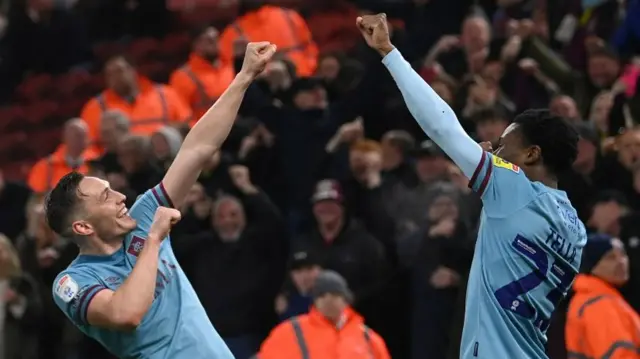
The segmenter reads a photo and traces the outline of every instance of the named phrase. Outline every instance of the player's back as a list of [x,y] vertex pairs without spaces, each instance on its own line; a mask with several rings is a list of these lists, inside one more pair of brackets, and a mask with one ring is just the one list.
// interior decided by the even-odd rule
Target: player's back
[[141,197],[131,209],[130,214],[138,221],[138,227],[125,238],[122,248],[109,256],[79,255],[66,270],[59,275],[54,286],[54,299],[64,312],[81,331],[99,342],[115,355],[122,358],[151,358],[155,359],[192,358],[233,359],[232,355],[210,322],[192,287],[180,267],[171,248],[170,239],[166,238],[161,245],[159,256],[156,284],[153,303],[140,324],[134,331],[127,332],[91,326],[87,320],[87,312],[90,302],[97,293],[104,289],[116,291],[131,273],[143,248],[151,221],[156,209],[159,205],[169,205],[159,194],[162,189],[158,186]]
[[534,358],[545,358],[546,331],[557,303],[565,296],[578,271],[583,247],[586,241],[586,232],[564,192],[547,187],[538,182],[531,183],[518,167],[487,154],[487,160],[480,164],[477,177],[472,179],[472,187],[482,195],[484,205],[479,233],[468,285],[464,328],[461,352],[461,358],[521,359]]

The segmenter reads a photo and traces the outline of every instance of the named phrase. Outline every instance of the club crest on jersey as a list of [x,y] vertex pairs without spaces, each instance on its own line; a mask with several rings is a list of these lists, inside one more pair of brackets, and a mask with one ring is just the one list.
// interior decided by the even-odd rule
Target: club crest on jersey
[[494,166],[510,170],[518,174],[520,170],[519,166],[516,165],[504,160],[501,158],[494,155],[492,157],[492,161],[494,165]]
[[137,257],[140,253],[144,247],[145,240],[144,239],[137,236],[133,236],[132,240],[127,250],[128,253]]
[[60,278],[56,283],[55,292],[58,297],[62,299],[63,302],[68,303],[72,301],[77,295],[79,291],[78,284],[73,280],[71,276],[67,274]]

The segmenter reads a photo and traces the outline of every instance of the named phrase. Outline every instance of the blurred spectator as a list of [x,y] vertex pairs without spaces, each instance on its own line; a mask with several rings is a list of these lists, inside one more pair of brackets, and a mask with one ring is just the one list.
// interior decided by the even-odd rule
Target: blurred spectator
[[117,159],[117,152],[121,139],[129,135],[130,125],[130,120],[126,114],[118,110],[108,110],[103,113],[100,123],[101,144],[104,151],[98,161],[98,162],[106,174],[116,173],[122,171]]
[[26,207],[27,202],[31,194],[31,190],[22,183],[5,181],[2,171],[0,171],[0,233],[4,234],[14,243],[18,235],[26,227],[26,218],[25,211],[21,209]]
[[295,252],[289,262],[289,276],[285,283],[285,287],[276,298],[275,304],[276,312],[279,316],[281,321],[298,315],[307,314],[313,302],[311,294],[315,281],[321,270],[317,260],[313,256],[306,252]]
[[39,289],[34,280],[28,275],[22,272],[17,250],[6,236],[0,233],[0,357],[4,359],[38,359],[38,330],[41,319],[42,305],[39,295]]
[[104,72],[107,88],[99,95],[88,101],[83,108],[81,116],[87,123],[89,127],[89,133],[91,141],[100,141],[100,123],[103,113],[108,110],[117,109],[128,115],[130,119],[130,129],[132,133],[145,135],[149,135],[164,125],[181,125],[191,120],[192,114],[189,108],[172,88],[165,85],[155,83],[137,73],[132,63],[123,56],[118,55],[111,58],[104,64]]
[[163,171],[167,170],[173,161],[179,150],[183,139],[179,131],[172,127],[166,126],[161,128],[152,134],[150,139],[152,155],[153,159]]
[[597,195],[593,201],[589,219],[584,223],[590,230],[590,232],[607,234],[613,236],[619,236],[620,232],[620,219],[630,212],[628,202],[622,193],[614,191],[603,191]]
[[128,135],[121,139],[118,149],[118,161],[123,171],[122,173],[115,173],[108,178],[113,184],[114,188],[127,188],[137,195],[144,193],[148,188],[152,188],[154,183],[159,183],[163,176],[164,172],[158,165],[151,160],[151,154],[150,139],[139,135]]
[[408,187],[413,187],[417,185],[418,179],[409,157],[415,146],[415,140],[408,132],[400,130],[393,130],[388,132],[383,136],[381,141],[382,149],[382,160],[383,176],[385,181],[385,185],[390,186],[400,183]]
[[499,144],[499,140],[503,133],[510,123],[510,121],[506,115],[502,113],[497,109],[493,108],[488,108],[476,112],[473,117],[473,121],[475,124],[475,130],[478,142],[490,142],[494,148],[497,148]]
[[62,143],[54,153],[38,161],[31,170],[29,174],[28,183],[32,191],[42,194],[48,191],[66,174],[71,171],[77,171],[81,173],[87,173],[88,169],[87,161],[93,160],[97,157],[97,153],[89,147],[88,129],[86,123],[81,119],[75,118],[65,122]]
[[352,295],[344,278],[334,271],[327,270],[320,273],[312,290],[314,301],[314,305],[309,314],[300,315],[282,323],[273,330],[263,344],[258,355],[258,359],[295,358],[312,358],[327,359],[336,357],[386,359],[390,357],[383,339],[376,333],[366,326],[362,317],[355,312],[349,305],[352,299]]
[[192,31],[192,51],[186,64],[174,71],[169,82],[172,87],[192,109],[193,115],[191,126],[202,116],[230,84],[235,75],[233,64],[223,64],[219,56],[218,31],[210,26],[199,28]]
[[232,64],[235,52],[234,47],[245,41],[268,41],[277,46],[279,51],[295,64],[297,74],[302,77],[311,76],[315,70],[317,65],[318,50],[306,22],[296,11],[272,5],[268,5],[262,0],[242,1],[243,10],[240,16],[232,23],[225,28],[220,39],[220,57],[226,65]]
[[620,294],[618,290],[629,278],[629,259],[620,240],[607,235],[595,235],[590,237],[583,251],[581,270],[582,274],[578,275],[573,288],[575,293],[570,303],[566,327],[566,345],[569,356],[599,357],[606,356],[613,358],[637,357],[637,348],[640,344],[640,317]]
[[270,201],[268,197],[252,184],[247,167],[235,165],[228,169],[239,198],[225,195],[216,199],[211,208],[211,228],[195,235],[175,239],[177,254],[210,319],[237,359],[247,359],[256,352],[263,338],[276,321],[273,304],[284,274],[284,264],[286,260],[285,233],[282,219],[278,210]]

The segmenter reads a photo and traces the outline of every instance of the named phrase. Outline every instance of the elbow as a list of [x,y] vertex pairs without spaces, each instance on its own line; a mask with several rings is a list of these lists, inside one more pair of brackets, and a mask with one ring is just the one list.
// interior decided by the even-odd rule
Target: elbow
[[139,326],[141,325],[142,321],[142,316],[130,315],[130,316],[123,318],[116,323],[118,328],[123,331],[128,332],[132,332],[136,331]]

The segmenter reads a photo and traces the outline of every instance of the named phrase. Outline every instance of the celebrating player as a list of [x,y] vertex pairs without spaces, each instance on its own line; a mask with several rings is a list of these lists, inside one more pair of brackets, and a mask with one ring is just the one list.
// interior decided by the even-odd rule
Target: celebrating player
[[179,208],[188,192],[200,174],[202,166],[217,152],[229,133],[246,90],[255,77],[261,72],[276,50],[276,46],[266,42],[250,43],[247,47],[242,69],[224,93],[196,124],[186,137],[179,153],[160,184],[144,193],[128,211],[125,205],[125,196],[111,189],[108,182],[76,173],[71,173],[62,178],[49,195],[46,202],[46,214],[49,225],[56,232],[75,241],[80,248],[80,255],[54,280],[53,295],[56,303],[73,323],[85,334],[95,339],[119,358],[152,358],[233,359],[233,356],[212,325],[196,294],[176,260],[168,236],[172,225],[180,219],[180,212],[168,207]]
[[465,133],[452,110],[415,72],[391,43],[385,14],[359,17],[356,21],[367,43],[383,56],[383,62],[390,72],[398,86],[410,111],[424,131],[448,154],[470,180],[470,185],[483,199],[483,208],[479,233],[468,285],[464,328],[461,346],[461,358],[503,359],[508,358],[547,358],[544,347],[549,320],[559,300],[565,296],[578,271],[583,247],[586,241],[585,229],[564,192],[557,189],[557,174],[570,168],[576,157],[578,137],[577,132],[565,121],[541,110],[529,110],[517,116],[501,137],[499,147],[492,153],[486,152]]

